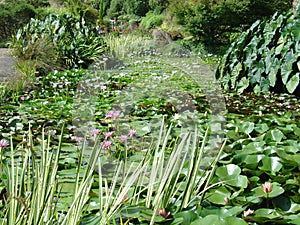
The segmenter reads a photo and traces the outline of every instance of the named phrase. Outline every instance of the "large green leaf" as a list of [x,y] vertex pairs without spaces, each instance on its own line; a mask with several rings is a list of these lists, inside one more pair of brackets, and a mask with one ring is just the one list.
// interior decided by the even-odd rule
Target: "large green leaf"
[[276,172],[280,171],[283,165],[279,162],[281,161],[280,158],[276,157],[264,157],[262,160],[262,165],[258,168],[264,171],[270,172],[272,174],[276,174]]
[[184,211],[177,213],[174,217],[174,221],[170,224],[173,225],[180,225],[178,224],[183,225],[189,225],[193,223],[191,222],[198,220],[200,217],[195,213],[191,211]]
[[219,178],[219,180],[231,186],[238,187],[246,188],[248,184],[248,180],[246,176],[242,175],[240,175],[241,171],[240,167],[234,164],[228,164],[228,165],[220,167],[217,168],[216,173],[216,174]]
[[286,85],[286,87],[289,93],[293,93],[295,91],[299,84],[299,77],[300,73],[298,73],[293,76],[291,78]]
[[241,218],[233,217],[220,218],[219,216],[215,215],[209,215],[205,217],[197,220],[190,224],[193,225],[234,225],[247,225],[247,223],[243,220]]
[[226,203],[225,198],[229,198],[231,194],[231,192],[226,188],[222,186],[220,187],[215,189],[211,189],[207,195],[209,195],[208,196],[207,200],[214,204],[221,205],[226,205]]
[[270,141],[281,142],[284,137],[285,139],[285,136],[281,130],[277,129],[273,129],[273,130],[268,131],[266,135],[265,134],[265,139],[266,141]]

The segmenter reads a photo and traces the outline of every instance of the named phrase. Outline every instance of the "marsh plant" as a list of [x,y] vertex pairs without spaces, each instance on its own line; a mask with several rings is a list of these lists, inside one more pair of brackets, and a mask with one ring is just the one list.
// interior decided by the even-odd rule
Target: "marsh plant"
[[[217,161],[221,154],[224,144],[220,149],[215,161],[209,169],[204,170],[199,167],[202,157],[204,147],[206,144],[207,132],[203,140],[199,140],[197,133],[197,128],[191,133],[178,140],[174,146],[169,147],[170,128],[165,128],[162,122],[158,140],[152,146],[149,150],[123,160],[115,161],[114,169],[109,176],[104,168],[110,163],[106,149],[112,145],[105,145],[97,137],[93,148],[83,144],[76,148],[77,153],[75,178],[71,189],[65,189],[62,183],[63,178],[60,172],[63,140],[63,132],[59,137],[59,144],[52,146],[51,135],[47,135],[43,132],[38,142],[32,139],[30,130],[27,138],[15,146],[11,138],[10,147],[7,141],[1,141],[3,173],[2,178],[5,185],[5,193],[2,201],[1,224],[80,224],[113,224],[117,221],[125,221],[136,220],[136,212],[140,212],[139,220],[149,220],[149,224],[153,224],[196,204],[200,204],[207,190],[222,183],[216,183],[210,186],[210,181],[215,170]],[[65,202],[64,192],[68,192],[70,197],[67,206],[63,206]],[[144,217],[144,212],[150,213],[148,217]],[[97,207],[92,210],[92,205]],[[135,213],[132,207],[136,208]]]

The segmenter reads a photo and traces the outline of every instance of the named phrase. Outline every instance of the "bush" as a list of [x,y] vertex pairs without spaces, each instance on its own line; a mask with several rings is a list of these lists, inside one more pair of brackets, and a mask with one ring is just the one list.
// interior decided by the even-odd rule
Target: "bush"
[[164,17],[163,15],[158,15],[156,14],[152,11],[151,11],[147,13],[146,17],[143,18],[141,22],[141,26],[142,24],[146,29],[155,28],[159,26],[163,23]]
[[270,21],[258,22],[254,23],[249,30],[241,35],[239,39],[231,45],[221,62],[216,71],[216,76],[222,83],[223,87],[227,90],[235,90],[241,93],[245,91],[253,91],[258,94],[264,92],[273,91],[279,93],[288,93],[300,96],[300,87],[299,83],[300,71],[300,3],[296,14],[289,13],[285,15],[275,14]]
[[32,5],[31,5],[23,3],[20,4],[6,3],[4,4],[0,4],[0,39],[1,45],[5,45],[17,31],[20,28],[29,22],[31,18],[35,17],[36,13]]
[[213,0],[205,0],[199,1],[191,0],[187,1],[181,0],[175,0],[170,4],[169,9],[172,15],[176,17],[178,23],[186,28],[194,38],[195,42],[201,42],[208,45],[226,45],[230,43],[231,34],[233,33],[240,32],[250,27],[250,25],[258,19],[265,17],[267,18],[273,15],[276,10],[282,12],[291,8],[291,0],[257,0],[253,1],[247,0],[221,0],[217,1]]
[[[51,47],[52,45],[56,56],[53,59],[55,63],[59,62],[60,65],[56,65],[57,68],[53,68],[53,70],[62,68],[67,69],[78,67],[86,68],[105,51],[105,44],[102,38],[98,36],[97,30],[85,24],[84,20],[75,19],[69,15],[58,15],[50,14],[44,21],[33,19],[23,28],[18,31],[12,42],[11,47],[14,48],[16,55],[21,58],[25,58],[29,60],[40,60],[39,55],[47,55],[47,51],[46,54],[41,54],[44,48],[39,48],[38,51],[33,50],[35,46],[41,46],[37,43],[44,42],[48,42]],[[32,54],[28,54],[28,52],[32,52]]]

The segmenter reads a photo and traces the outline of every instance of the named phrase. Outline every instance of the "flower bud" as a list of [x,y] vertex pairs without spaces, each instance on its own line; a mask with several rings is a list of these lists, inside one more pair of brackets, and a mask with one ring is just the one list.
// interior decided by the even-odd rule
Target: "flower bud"
[[265,182],[262,186],[262,190],[267,194],[271,192],[272,190],[272,183],[270,182]]

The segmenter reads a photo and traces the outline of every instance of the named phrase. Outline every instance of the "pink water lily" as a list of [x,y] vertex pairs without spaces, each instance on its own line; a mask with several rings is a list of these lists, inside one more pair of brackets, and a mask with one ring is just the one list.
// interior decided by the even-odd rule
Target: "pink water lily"
[[105,148],[109,148],[112,144],[112,142],[105,140],[103,143],[103,147]]
[[131,137],[136,135],[137,133],[137,131],[132,129],[130,130],[129,131],[129,136]]
[[6,147],[10,144],[9,143],[7,140],[3,139],[1,140],[0,141],[0,147]]
[[272,184],[271,182],[265,182],[262,186],[262,190],[267,194],[271,192],[272,192],[272,187],[273,189]]
[[250,215],[254,213],[254,211],[250,209],[248,209],[248,210],[243,212],[244,217],[248,217]]
[[119,137],[120,141],[124,142],[128,140],[128,136],[126,135],[122,135]]

